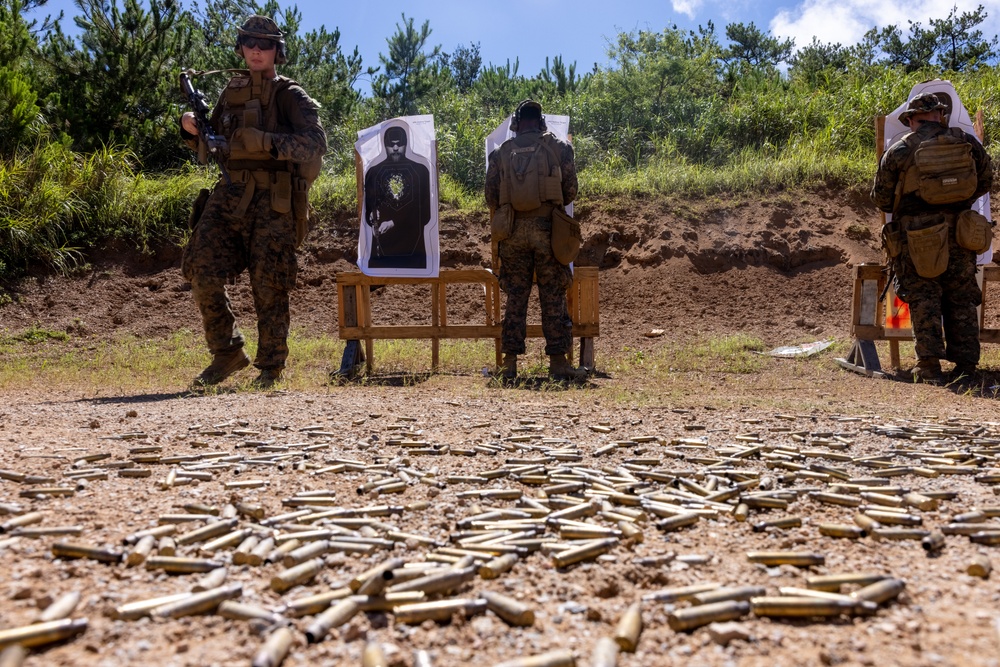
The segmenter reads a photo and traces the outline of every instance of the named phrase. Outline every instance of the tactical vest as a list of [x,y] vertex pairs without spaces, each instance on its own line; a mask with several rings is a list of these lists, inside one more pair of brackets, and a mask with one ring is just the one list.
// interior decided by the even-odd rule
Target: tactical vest
[[946,131],[922,142],[916,133],[909,133],[903,139],[911,150],[900,180],[902,184],[902,195],[914,193],[927,204],[936,205],[954,204],[971,198],[977,189],[977,171],[972,149],[963,131],[958,128],[950,128]]
[[501,172],[500,205],[509,204],[515,211],[523,212],[533,211],[547,205],[563,206],[561,166],[557,151],[556,139],[553,134],[547,132],[540,134],[530,133],[517,136],[505,142],[499,149]]

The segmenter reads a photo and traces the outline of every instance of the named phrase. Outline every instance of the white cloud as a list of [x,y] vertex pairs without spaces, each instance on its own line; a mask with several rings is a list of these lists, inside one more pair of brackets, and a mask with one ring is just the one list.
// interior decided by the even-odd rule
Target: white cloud
[[807,0],[794,9],[779,11],[768,26],[773,36],[793,38],[797,47],[803,47],[809,44],[814,36],[822,43],[840,43],[845,46],[857,44],[868,30],[896,24],[906,35],[910,21],[918,22],[925,28],[929,27],[931,19],[946,18],[953,6],[957,6],[958,14],[974,11],[979,5],[983,5],[988,16],[987,20],[979,26],[985,38],[990,39],[1000,31],[1000,0],[954,0],[942,3],[938,0]]
[[689,19],[693,19],[697,11],[704,2],[701,0],[672,0],[672,8],[677,12],[686,15]]

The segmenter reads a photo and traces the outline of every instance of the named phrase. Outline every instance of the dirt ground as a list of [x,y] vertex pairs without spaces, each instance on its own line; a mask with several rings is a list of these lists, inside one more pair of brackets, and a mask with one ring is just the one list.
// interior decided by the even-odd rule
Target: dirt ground
[[[820,533],[821,523],[853,525],[858,506],[904,505],[905,520],[928,532],[963,519],[998,530],[1000,426],[995,401],[955,389],[873,380],[834,370],[770,365],[760,374],[726,376],[707,369],[697,382],[678,381],[659,401],[631,401],[643,379],[608,398],[618,378],[600,377],[587,388],[553,391],[498,387],[477,376],[436,376],[413,386],[350,385],[291,392],[172,392],[96,397],[74,386],[43,393],[31,387],[5,392],[0,410],[0,560],[0,628],[21,628],[66,593],[81,593],[71,618],[87,620],[84,633],[31,651],[24,665],[248,665],[276,625],[291,624],[294,641],[285,666],[360,664],[368,642],[380,644],[390,664],[412,666],[416,650],[428,651],[434,665],[489,664],[564,649],[589,666],[598,639],[611,636],[629,605],[642,599],[643,630],[635,652],[620,654],[617,665],[1000,665],[1000,594],[995,580],[971,576],[966,569],[979,552],[1000,566],[996,548],[950,533],[942,550],[927,553],[915,539],[835,538]],[[588,238],[580,264],[600,266],[601,322],[598,356],[649,343],[645,332],[664,327],[667,340],[748,332],[774,345],[848,336],[851,264],[876,260],[876,216],[860,199],[818,192],[737,202],[596,202],[578,208]],[[110,251],[77,278],[36,277],[10,289],[14,302],[0,309],[0,327],[12,333],[31,326],[67,330],[78,343],[127,335],[158,338],[198,322],[173,249],[148,258]],[[392,612],[362,611],[315,643],[306,642],[316,614],[295,615],[287,606],[306,596],[342,588],[363,571],[396,557],[409,567],[479,554],[489,538],[517,541],[518,562],[497,578],[472,577],[436,598],[471,600],[451,621],[405,623]],[[694,605],[663,592],[688,585],[756,586],[772,597],[783,587],[805,588],[811,575],[869,573],[905,580],[905,590],[880,604],[876,613],[786,619],[745,613],[731,623],[675,632],[669,615]],[[136,550],[122,541],[133,533],[178,521],[185,512],[193,520],[176,523],[177,555],[216,561],[228,570],[223,586],[239,585],[237,600],[281,615],[267,620],[233,620],[215,613],[123,620],[118,608],[127,603],[190,591],[204,576],[52,555],[56,543],[84,544],[127,555]],[[228,529],[281,539],[308,528],[336,532],[313,577],[284,591],[273,587],[285,564],[234,565],[235,545],[204,549],[209,539],[185,535],[226,515],[229,503],[261,507],[261,514],[237,513]],[[294,324],[335,332],[335,272],[351,269],[354,222],[342,219],[322,224],[307,243],[293,305]],[[485,220],[442,213],[442,264],[457,267],[486,265]],[[424,304],[388,288],[373,297],[378,318],[420,322]],[[514,627],[476,601],[488,591],[515,598],[535,613],[531,626]],[[576,529],[609,541],[596,557],[560,567]],[[755,550],[813,554],[817,564],[803,566],[751,562]],[[900,500],[907,489],[940,496],[938,508],[918,509]],[[246,325],[253,314],[244,280],[232,290]],[[675,529],[658,525],[664,516],[694,513],[697,523]],[[456,299],[453,321],[476,320],[476,305]],[[759,522],[798,517],[802,525],[765,528]],[[561,521],[543,515],[590,501]],[[830,504],[815,492],[838,492],[848,505]],[[741,500],[753,505],[745,522],[732,514]],[[20,528],[6,523],[32,513],[38,521]],[[310,515],[273,519],[298,509]],[[367,539],[369,553],[351,552]]]

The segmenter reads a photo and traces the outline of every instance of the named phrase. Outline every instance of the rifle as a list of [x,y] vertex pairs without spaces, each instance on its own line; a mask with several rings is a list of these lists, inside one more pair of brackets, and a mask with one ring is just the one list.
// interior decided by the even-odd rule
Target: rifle
[[209,120],[209,106],[205,99],[204,93],[196,89],[191,82],[191,76],[197,74],[192,70],[185,70],[180,73],[180,83],[181,89],[193,111],[199,135],[206,146],[209,157],[216,162],[227,185],[232,185],[232,181],[224,163],[224,157],[229,151],[228,143],[225,137],[213,133]]

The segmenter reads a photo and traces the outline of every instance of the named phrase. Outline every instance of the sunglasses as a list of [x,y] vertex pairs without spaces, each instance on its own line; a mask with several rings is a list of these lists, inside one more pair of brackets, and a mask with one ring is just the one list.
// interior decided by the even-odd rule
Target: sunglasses
[[263,51],[268,51],[276,48],[277,43],[273,40],[265,38],[245,37],[240,38],[240,44],[244,47],[251,49],[259,49]]

